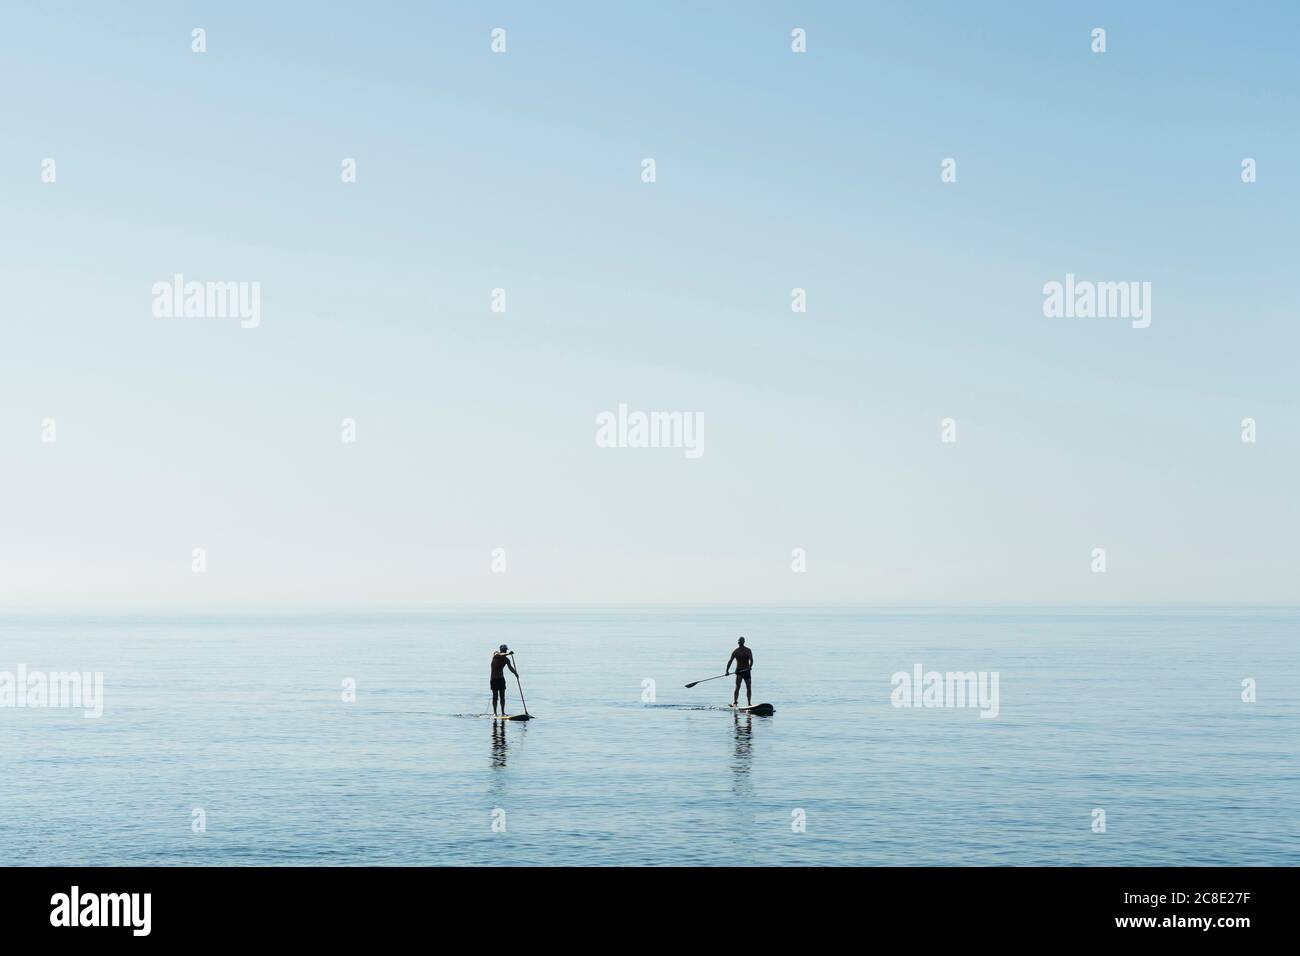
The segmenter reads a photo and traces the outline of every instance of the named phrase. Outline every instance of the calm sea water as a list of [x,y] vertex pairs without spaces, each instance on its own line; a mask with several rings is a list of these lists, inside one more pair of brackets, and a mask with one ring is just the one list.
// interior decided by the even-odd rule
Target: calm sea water
[[[9,864],[449,864],[708,865],[1299,864],[1300,612],[1295,608],[1131,610],[624,610],[466,611],[356,616],[0,618],[0,667],[104,672],[105,714],[96,721],[74,710],[0,709],[0,831]],[[891,674],[924,670],[998,672],[999,716],[982,720],[977,709],[893,707]],[[472,715],[490,711],[487,661],[501,641],[515,649],[532,722],[502,725]],[[732,681],[682,685],[720,672],[740,633],[755,651],[755,700],[776,704],[771,718],[741,718],[725,709]],[[1258,701],[1240,700],[1245,678],[1257,681]],[[346,678],[356,680],[356,703],[340,700]],[[205,811],[207,832],[192,832],[194,808]],[[1106,832],[1093,833],[1094,809],[1105,810]]]

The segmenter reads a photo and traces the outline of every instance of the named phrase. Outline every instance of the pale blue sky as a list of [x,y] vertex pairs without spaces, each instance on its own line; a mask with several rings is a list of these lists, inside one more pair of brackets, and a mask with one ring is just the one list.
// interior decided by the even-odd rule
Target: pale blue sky
[[[1300,598],[1295,220],[1300,209],[1300,13],[1293,4],[1061,4],[657,3],[463,3],[307,4],[6,4],[0,40],[5,149],[0,150],[0,606],[406,604],[432,602],[993,602],[1292,601]],[[262,325],[152,317],[150,287],[179,271],[188,278],[261,282]],[[1043,318],[1041,286],[1065,277],[1152,282],[1153,323]],[[594,416],[618,406],[703,413],[706,453],[595,448]],[[491,288],[507,288],[508,313],[488,312]],[[208,549],[208,574],[190,573],[191,548]],[[939,161],[957,158],[958,183],[939,183]],[[1259,183],[1240,183],[1242,157],[1259,161]],[[358,444],[339,442],[341,418],[358,420]],[[957,444],[939,443],[941,418],[958,420]],[[508,53],[490,53],[489,30],[508,30]],[[1240,442],[1241,418],[1259,421],[1258,444]],[[338,181],[343,157],[358,159],[358,183]],[[789,52],[794,26],[808,30],[809,53]],[[189,52],[193,27],[208,29],[208,53]],[[794,286],[808,289],[809,313],[789,310]],[[1090,551],[1107,548],[1108,573],[1090,573]],[[639,181],[642,157],[657,159],[658,182]],[[1095,26],[1108,30],[1108,53],[1089,52]],[[793,547],[807,549],[808,573],[790,572]],[[43,158],[57,160],[57,184],[39,182]],[[508,572],[490,573],[495,547],[506,548]],[[57,420],[58,442],[40,443],[45,417]]]

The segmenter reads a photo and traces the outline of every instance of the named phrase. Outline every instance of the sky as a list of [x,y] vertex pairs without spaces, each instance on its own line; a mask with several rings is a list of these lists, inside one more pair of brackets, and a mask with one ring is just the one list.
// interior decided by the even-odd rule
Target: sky
[[[367,4],[6,3],[0,39],[4,143],[0,169],[0,608],[405,606],[422,604],[1291,602],[1300,599],[1295,221],[1300,210],[1300,9],[1293,4],[1103,3],[381,3]],[[1043,315],[1044,283],[1083,280],[1151,283],[1151,322]],[[701,416],[704,451],[597,446],[596,416],[620,406]],[[179,273],[187,280],[260,283],[260,321],[155,315],[153,287]],[[791,51],[793,29],[806,30],[807,53]],[[794,288],[806,290],[807,312],[791,311]],[[506,290],[506,311],[491,311],[492,289]],[[1242,182],[1244,158],[1256,160],[1257,182]],[[1256,441],[1242,442],[1242,419],[1255,419]]]

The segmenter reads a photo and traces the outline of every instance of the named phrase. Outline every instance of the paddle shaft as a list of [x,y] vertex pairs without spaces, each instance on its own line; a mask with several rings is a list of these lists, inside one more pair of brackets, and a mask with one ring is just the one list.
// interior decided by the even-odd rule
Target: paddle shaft
[[[688,689],[692,688],[698,684],[716,679],[721,679],[725,677],[734,676],[731,674],[724,674],[690,683],[684,686]],[[743,671],[739,670],[734,674],[737,676],[744,673],[748,673],[750,669],[746,669]]]
[[[525,715],[528,715],[526,703],[522,689],[522,685],[520,679],[516,666],[514,670],[517,681],[517,685],[520,693],[522,706],[523,706]],[[514,652],[509,652],[511,657],[515,657]],[[515,662],[517,666],[517,659]]]

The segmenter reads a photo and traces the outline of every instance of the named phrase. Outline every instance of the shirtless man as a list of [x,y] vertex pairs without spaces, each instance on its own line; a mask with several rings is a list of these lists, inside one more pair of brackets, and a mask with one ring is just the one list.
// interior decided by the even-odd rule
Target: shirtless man
[[736,664],[737,669],[735,673],[736,679],[733,700],[733,706],[738,705],[738,699],[742,680],[744,681],[747,699],[747,705],[752,705],[752,696],[751,671],[753,663],[753,654],[745,645],[745,639],[742,635],[738,640],[738,647],[732,652],[724,671],[724,675],[730,675],[732,662]]
[[492,694],[493,715],[497,716],[497,708],[498,694],[500,701],[500,716],[506,716],[506,681],[504,677],[504,668],[509,668],[512,673],[517,674],[509,655],[507,644],[502,644],[497,652],[493,653],[491,660],[491,669],[490,686]]

